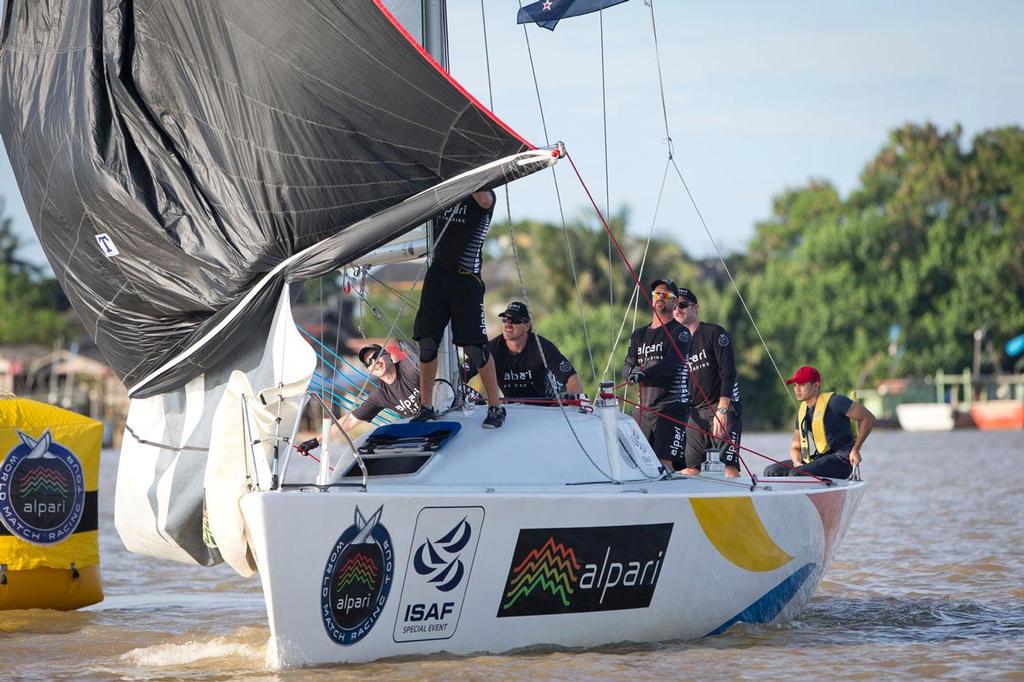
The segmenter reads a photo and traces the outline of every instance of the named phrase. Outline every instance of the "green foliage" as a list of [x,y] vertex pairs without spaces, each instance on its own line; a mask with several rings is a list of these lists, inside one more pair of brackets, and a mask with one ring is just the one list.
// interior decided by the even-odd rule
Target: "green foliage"
[[68,306],[55,279],[42,276],[39,268],[19,258],[18,253],[21,245],[13,229],[11,219],[3,215],[4,203],[0,197],[0,343],[37,343],[45,345],[52,344],[55,339],[68,337],[71,329],[65,313]]

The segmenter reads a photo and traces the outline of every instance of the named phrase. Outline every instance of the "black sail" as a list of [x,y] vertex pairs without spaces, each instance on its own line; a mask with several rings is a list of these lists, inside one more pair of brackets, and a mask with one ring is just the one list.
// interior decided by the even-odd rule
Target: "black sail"
[[505,182],[527,172],[521,164],[499,161],[531,148],[435,66],[377,1],[281,0],[76,0],[62,3],[8,0],[0,31],[0,129],[28,211],[51,266],[93,338],[135,398],[175,389],[228,355],[246,333],[265,325],[285,280],[316,276],[379,246],[472,191]]

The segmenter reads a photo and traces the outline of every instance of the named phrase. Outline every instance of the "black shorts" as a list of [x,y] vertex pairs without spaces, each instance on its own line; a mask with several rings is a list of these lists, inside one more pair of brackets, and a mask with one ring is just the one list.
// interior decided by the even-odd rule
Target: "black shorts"
[[452,324],[453,343],[459,346],[487,344],[487,338],[483,304],[485,285],[480,277],[472,273],[431,266],[426,272],[418,311],[415,318],[413,337],[416,341],[428,338],[440,341],[449,319]]
[[700,466],[699,461],[694,465],[690,464],[688,459],[683,459],[687,448],[687,430],[684,424],[685,420],[685,411],[681,408],[657,408],[658,412],[672,418],[668,419],[653,415],[649,412],[642,412],[639,424],[644,434],[659,460],[671,463],[672,467],[677,470],[689,466]]
[[[686,460],[687,466],[699,466],[705,459],[706,450],[714,448],[720,452],[719,461],[729,466],[739,467],[739,449],[742,432],[741,412],[739,406],[733,404],[726,415],[718,415],[715,407],[689,408],[687,424],[694,428],[688,428]],[[713,422],[717,415],[725,419],[726,437],[731,443],[713,439]],[[694,465],[689,462],[699,462]]]

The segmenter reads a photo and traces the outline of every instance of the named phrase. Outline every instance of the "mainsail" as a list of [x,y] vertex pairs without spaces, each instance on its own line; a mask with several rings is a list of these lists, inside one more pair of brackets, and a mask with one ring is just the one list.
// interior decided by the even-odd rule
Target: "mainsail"
[[30,216],[52,268],[92,337],[133,397],[118,478],[117,526],[128,549],[208,565],[223,559],[247,573],[244,541],[222,557],[225,538],[214,529],[233,527],[237,496],[215,497],[226,479],[211,478],[211,468],[231,471],[230,451],[245,452],[238,402],[244,395],[272,422],[287,398],[304,390],[316,360],[291,323],[286,285],[328,272],[390,241],[466,195],[549,166],[552,154],[535,149],[490,113],[439,68],[392,17],[381,2],[236,0],[81,0],[58,3],[7,1],[0,29],[0,130]]

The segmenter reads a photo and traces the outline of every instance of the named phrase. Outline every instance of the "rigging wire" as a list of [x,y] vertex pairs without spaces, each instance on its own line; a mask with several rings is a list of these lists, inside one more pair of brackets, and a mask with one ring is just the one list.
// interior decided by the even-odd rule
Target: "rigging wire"
[[[599,382],[589,336],[589,331],[579,286],[575,257],[565,215],[557,174],[553,166],[550,170],[552,176],[568,258],[570,265],[576,299],[584,334],[584,339],[591,367],[593,380],[596,386]],[[528,55],[530,66],[546,146],[551,144],[546,123],[546,119],[533,57],[532,49],[526,24],[522,24],[522,28]],[[488,69],[488,81],[490,89],[490,74]],[[522,0],[518,3],[522,9]]]
[[[599,11],[600,52],[601,58],[601,81],[604,161],[605,196],[606,202],[605,214],[611,218],[610,209],[610,192],[608,138],[607,113],[606,78],[603,7]],[[610,325],[609,330],[614,329],[615,314],[614,309],[613,259],[611,234],[609,232],[608,243],[607,275],[609,292],[609,315]]]
[[[628,316],[628,310],[631,305],[634,309],[633,320],[633,328],[636,329],[637,310],[640,297],[640,287],[634,286],[632,294],[626,307],[626,311],[612,345],[603,375],[607,376],[617,352],[617,348],[622,336]],[[645,265],[661,204],[669,170],[668,162],[666,162],[655,208],[644,249],[638,274],[639,279],[642,283]]]
[[771,363],[784,387],[784,391],[795,407],[796,401],[794,397],[785,387],[785,378],[780,370],[768,345],[760,331],[752,314],[726,262],[720,246],[713,236],[707,223],[699,207],[674,158],[672,139],[668,121],[667,110],[657,31],[657,26],[654,7],[654,0],[645,0],[650,15],[656,60],[659,91],[662,107],[666,138],[668,145],[668,157],[686,193],[695,212],[715,250],[720,261],[740,302],[761,342],[769,358]]
[[[522,296],[528,309],[530,305],[529,299],[519,257],[515,231],[512,220],[509,192],[507,182],[504,187],[505,193],[508,227],[512,250]],[[609,481],[613,480],[610,474],[605,472],[594,460],[582,442],[571,421],[561,398],[557,390],[554,391],[555,399],[562,415],[579,448],[587,459],[597,471]],[[540,341],[539,332],[533,329],[534,340],[547,378],[553,376],[548,364],[547,359]],[[486,61],[489,93],[491,93],[491,80],[489,55]],[[486,18],[482,11],[483,30],[486,37]],[[493,98],[489,105],[493,112]],[[485,51],[487,44],[485,39]],[[531,58],[531,68],[533,63]]]

